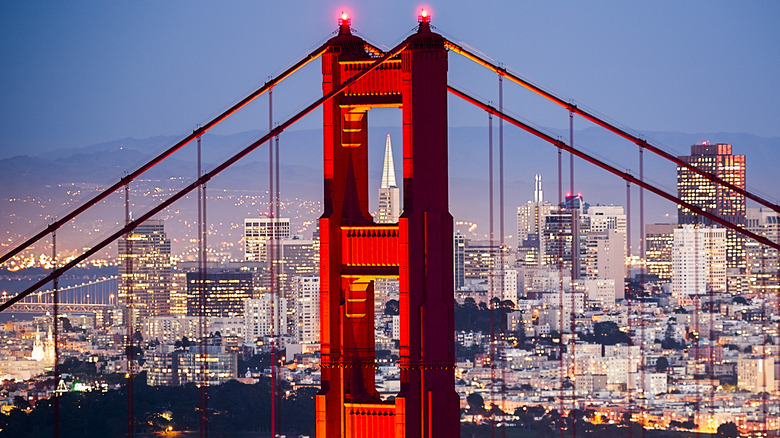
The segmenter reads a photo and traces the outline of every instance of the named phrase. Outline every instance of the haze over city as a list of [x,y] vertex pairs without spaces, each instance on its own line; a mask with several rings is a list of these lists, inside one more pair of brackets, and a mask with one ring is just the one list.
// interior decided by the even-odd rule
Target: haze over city
[[[780,162],[780,6],[768,1],[747,3],[299,2],[6,3],[0,7],[0,256],[20,244],[194,131],[336,35],[353,35],[385,50],[429,30],[443,35],[448,85],[702,210],[698,216],[569,154],[452,94],[441,95],[447,109],[426,124],[447,123],[445,179],[427,181],[427,190],[449,194],[454,253],[453,273],[434,280],[432,291],[454,289],[428,317],[454,325],[455,343],[435,366],[454,374],[456,399],[439,399],[465,434],[521,430],[576,436],[577,428],[607,435],[677,430],[722,434],[779,430],[777,162]],[[144,425],[129,409],[127,420],[104,425],[116,435],[180,431],[187,434],[241,423],[239,430],[315,434],[314,394],[321,385],[343,385],[349,397],[376,399],[373,415],[397,415],[408,382],[409,341],[426,322],[412,323],[402,264],[437,260],[427,241],[407,259],[364,262],[360,251],[320,287],[321,269],[345,241],[413,230],[398,215],[423,191],[405,193],[404,107],[385,89],[361,106],[346,98],[342,106],[364,111],[372,105],[366,130],[344,128],[339,141],[367,157],[366,177],[352,167],[334,171],[350,184],[366,184],[365,205],[323,181],[323,117],[330,116],[321,106],[289,128],[279,138],[278,163],[269,165],[268,143],[236,163],[202,187],[208,201],[200,204],[194,191],[61,277],[65,314],[54,324],[43,295],[3,312],[4,336],[10,340],[0,353],[0,433],[22,430],[34,415],[55,415],[55,434],[72,426],[69,410],[104,394],[126,394],[134,384],[140,401],[171,387],[167,401],[188,394],[194,404],[216,396],[215,407],[200,411],[200,425],[176,409],[143,412],[157,419]],[[203,146],[202,172],[206,173],[330,90],[317,59],[57,232],[58,267],[98,244],[196,179],[196,143]],[[337,280],[371,282],[372,312],[363,314],[366,333],[372,333],[370,360],[376,376],[345,384],[327,370],[346,365],[332,347],[326,297]],[[4,262],[0,274],[3,302],[50,273],[54,238],[49,235]],[[605,123],[658,147],[677,159],[714,176],[714,183],[603,129]],[[274,418],[243,417],[225,394],[244,391]],[[560,98],[562,107],[508,80],[515,75]],[[331,437],[335,412],[317,413],[316,435]],[[769,240],[759,245],[712,219],[711,214]],[[268,191],[278,190],[282,232],[264,221],[274,209]],[[565,109],[566,102],[603,121],[595,123]],[[725,180],[754,197],[713,187]],[[212,375],[196,363],[203,354],[214,360]],[[467,57],[510,73],[499,85],[499,76]],[[356,62],[349,56],[377,59],[376,53],[348,53],[340,62]],[[371,337],[355,329],[357,350]],[[388,428],[378,423],[348,423],[347,427]],[[396,431],[418,426],[397,420]],[[448,224],[429,229],[449,236]],[[387,252],[379,239],[366,246]]]

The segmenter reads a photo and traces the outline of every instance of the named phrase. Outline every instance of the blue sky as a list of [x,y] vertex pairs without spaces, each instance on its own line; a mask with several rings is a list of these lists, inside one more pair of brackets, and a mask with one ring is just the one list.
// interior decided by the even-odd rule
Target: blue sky
[[[76,147],[128,137],[187,134],[325,40],[336,27],[337,15],[348,10],[360,35],[385,46],[393,46],[416,26],[416,15],[423,5],[432,10],[432,24],[448,37],[465,42],[532,80],[638,131],[742,132],[765,136],[780,136],[780,26],[780,3],[773,1],[729,2],[714,1],[600,2],[447,1],[423,3],[404,1],[341,2],[325,1],[144,1],[122,2],[74,1],[17,1],[0,3],[0,159],[19,154],[38,154],[60,146]],[[296,77],[295,82],[275,92],[275,113],[279,119],[314,99],[320,91],[317,63]],[[506,107],[541,126],[564,127],[568,119],[563,111],[533,102],[519,90],[507,90]],[[451,55],[450,79],[489,99],[497,99],[495,77]],[[266,103],[258,103],[239,119],[221,129],[226,133],[267,127]],[[485,119],[475,111],[451,109],[452,125],[482,125]],[[316,128],[320,118],[311,115],[300,128]]]

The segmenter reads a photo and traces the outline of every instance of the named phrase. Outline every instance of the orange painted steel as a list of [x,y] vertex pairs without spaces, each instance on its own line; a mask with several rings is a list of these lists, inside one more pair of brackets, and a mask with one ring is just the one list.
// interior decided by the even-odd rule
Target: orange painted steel
[[[323,106],[324,130],[324,212],[319,222],[321,244],[320,279],[322,387],[316,398],[317,437],[459,437],[459,399],[454,388],[453,290],[452,217],[448,210],[447,137],[447,54],[442,36],[432,33],[428,21],[422,21],[418,32],[408,38],[399,56],[390,59]],[[397,225],[376,225],[368,211],[368,110],[378,106],[403,108],[403,161],[404,197],[403,212]],[[393,401],[382,401],[375,388],[374,299],[373,281],[376,277],[399,278],[400,342],[400,390]],[[323,90],[325,94],[372,62],[374,54],[365,50],[365,43],[344,24],[322,57]]]

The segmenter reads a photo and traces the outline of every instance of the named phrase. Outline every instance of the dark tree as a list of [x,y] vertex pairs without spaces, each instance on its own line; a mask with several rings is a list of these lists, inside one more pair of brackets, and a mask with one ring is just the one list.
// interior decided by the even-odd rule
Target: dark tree
[[484,401],[483,397],[475,392],[467,396],[467,402],[470,408],[469,411],[471,413],[480,413],[485,412]]
[[384,314],[384,315],[391,316],[399,315],[399,304],[398,300],[392,299],[385,303]]
[[615,345],[620,343],[627,344],[630,342],[627,334],[621,331],[616,323],[611,321],[606,322],[598,322],[594,324],[593,338],[595,342],[604,345]]
[[656,372],[661,373],[665,373],[668,369],[669,365],[668,360],[666,357],[662,357],[657,360],[656,365]]
[[739,430],[736,424],[732,422],[728,422],[720,425],[717,429],[717,437],[728,438],[737,438],[741,435]]
[[13,397],[13,405],[20,409],[26,409],[30,407],[28,400],[24,397],[18,395]]
[[63,331],[67,332],[71,332],[75,330],[74,329],[70,321],[67,317],[59,317],[59,319],[62,325]]

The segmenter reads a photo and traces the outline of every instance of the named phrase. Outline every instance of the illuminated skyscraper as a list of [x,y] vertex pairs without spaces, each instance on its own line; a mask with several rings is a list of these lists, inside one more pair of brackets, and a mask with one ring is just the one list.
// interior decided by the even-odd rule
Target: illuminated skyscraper
[[244,315],[244,300],[253,297],[254,286],[252,272],[234,272],[218,270],[208,270],[201,279],[199,272],[191,272],[186,274],[187,290],[187,307],[189,316],[199,316],[201,312],[200,303],[200,291],[204,288],[205,298],[205,317],[235,317]]
[[286,239],[290,237],[290,218],[246,218],[244,221],[244,234],[245,256],[245,261],[258,261],[262,262],[266,261],[266,242],[270,239]]
[[667,283],[671,282],[672,250],[674,238],[674,229],[678,226],[675,224],[648,224],[645,228],[645,265],[648,273],[657,276],[659,283]]
[[[745,244],[748,287],[750,291],[765,294],[777,294],[780,290],[780,256],[778,250],[748,238]],[[774,242],[780,242],[780,214],[760,208],[747,208],[747,229],[754,233],[765,237]]]
[[456,291],[465,285],[465,251],[466,241],[465,237],[458,232],[454,237],[453,247],[454,257],[453,266],[454,264],[454,288]]
[[544,246],[540,236],[544,229],[545,225],[545,220],[552,212],[558,210],[550,203],[544,201],[541,175],[535,174],[534,196],[534,200],[526,203],[517,207],[517,238],[518,258],[520,263],[524,265],[540,265],[544,259]]
[[590,218],[587,214],[589,207],[580,194],[574,195],[569,194],[561,205],[544,218],[544,222],[541,229],[541,237],[543,249],[542,265],[547,265],[553,267],[558,267],[560,261],[560,269],[571,269],[573,279],[579,278],[584,242],[590,229]]
[[[677,181],[678,197],[683,200],[739,226],[745,226],[746,214],[745,197],[718,185],[683,167],[677,167]],[[745,155],[732,155],[732,146],[728,144],[711,144],[703,142],[691,146],[691,155],[678,157],[683,161],[701,170],[743,189],[746,185],[745,178]],[[734,292],[741,292],[739,278],[744,275],[745,263],[744,237],[728,229],[726,238],[727,266],[729,273],[729,289]],[[711,221],[704,217],[700,217],[687,209],[678,206],[678,224],[691,224],[712,225]]]
[[[375,219],[376,224],[394,224],[398,223],[401,209],[400,194],[400,190],[397,185],[390,134],[386,137],[385,151],[382,174],[382,178],[379,191],[378,202],[378,212]],[[391,299],[397,299],[399,287],[398,279],[394,278],[378,278],[374,281],[375,307],[375,317],[381,318],[385,303]]]
[[380,224],[391,223],[397,223],[400,215],[400,190],[397,185],[393,157],[390,134],[388,134],[386,140],[385,154],[384,159],[382,177],[379,193],[379,210],[375,222]]
[[[125,307],[133,309],[132,315],[135,320],[134,324],[138,324],[142,320],[149,317],[171,315],[171,295],[172,283],[171,260],[171,247],[164,230],[164,220],[150,220],[138,226],[130,233],[118,241],[119,274],[121,278],[118,285],[118,292],[120,301]],[[125,314],[126,322],[129,315]]]

